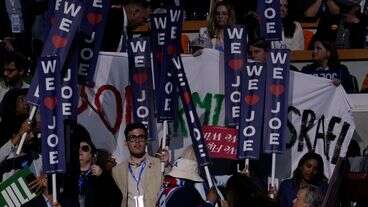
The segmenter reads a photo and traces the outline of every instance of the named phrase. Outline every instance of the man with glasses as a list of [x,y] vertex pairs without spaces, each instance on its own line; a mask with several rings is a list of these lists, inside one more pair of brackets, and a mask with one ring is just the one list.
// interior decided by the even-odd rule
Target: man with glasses
[[25,57],[17,53],[9,53],[4,59],[2,71],[3,73],[3,79],[0,83],[0,101],[1,101],[6,93],[9,89],[16,88],[28,88],[30,84],[28,84],[22,80],[24,74],[25,74],[27,66]]
[[[123,197],[121,205],[123,207],[153,207],[155,206],[162,181],[162,175],[160,169],[160,159],[152,157],[146,153],[147,139],[148,132],[145,126],[141,123],[133,123],[127,125],[124,132],[126,139],[126,144],[129,150],[130,157],[126,160],[114,167],[112,171],[113,178],[120,189]],[[161,156],[162,160],[165,160],[165,156]]]

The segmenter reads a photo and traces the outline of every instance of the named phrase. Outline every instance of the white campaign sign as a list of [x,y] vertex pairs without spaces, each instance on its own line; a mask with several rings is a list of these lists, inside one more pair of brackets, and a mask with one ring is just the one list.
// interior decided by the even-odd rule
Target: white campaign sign
[[[289,119],[291,123],[290,128],[290,135],[287,141],[292,160],[292,169],[294,169],[302,155],[309,149],[314,149],[321,154],[325,162],[325,172],[328,177],[332,174],[333,165],[330,164],[335,155],[344,156],[355,127],[347,97],[341,86],[337,87],[332,84],[330,80],[320,78],[296,72],[290,72],[290,96]],[[123,133],[125,126],[127,105],[125,101],[125,88],[128,84],[128,60],[126,54],[116,53],[100,53],[95,78],[96,88],[86,90],[89,103],[97,109],[97,113],[84,103],[81,113],[78,117],[78,121],[87,127],[97,147],[115,151],[115,155],[121,159],[128,154],[123,143],[124,137]],[[224,125],[224,94],[223,55],[216,50],[204,49],[202,55],[195,57],[188,55],[182,55],[183,62],[192,93],[193,101],[196,106],[198,114],[203,124],[210,125]],[[171,140],[170,147],[178,151],[190,143],[183,110],[179,106],[178,118],[171,130]],[[121,105],[116,99],[120,93]],[[117,115],[115,111],[119,111],[123,114]],[[319,133],[315,140],[317,128]],[[342,144],[336,145],[337,141]]]

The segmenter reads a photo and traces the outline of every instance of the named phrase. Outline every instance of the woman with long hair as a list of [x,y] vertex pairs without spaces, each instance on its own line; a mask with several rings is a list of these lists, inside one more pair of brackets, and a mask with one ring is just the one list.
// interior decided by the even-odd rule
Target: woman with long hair
[[294,170],[292,178],[284,180],[280,185],[278,197],[280,202],[280,207],[292,207],[293,201],[297,196],[297,191],[305,186],[312,185],[317,186],[321,192],[325,193],[327,191],[328,185],[326,176],[324,174],[324,164],[322,158],[319,154],[313,152],[309,152],[305,154],[300,160],[296,169]]
[[288,49],[292,50],[304,50],[304,35],[302,27],[300,23],[296,21],[294,21],[294,18],[290,15],[289,11],[289,7],[288,0],[280,0],[280,13],[282,20],[283,26],[282,39]]
[[316,39],[314,42],[312,55],[313,63],[305,66],[302,68],[301,72],[312,75],[325,78],[332,80],[335,85],[339,85],[341,83],[347,93],[351,93],[357,91],[357,88],[355,83],[354,78],[349,72],[348,68],[344,65],[340,63],[338,55],[336,48],[332,42]]
[[[224,28],[227,26],[234,25],[236,20],[235,17],[235,12],[233,6],[229,2],[225,1],[220,1],[215,4],[214,9],[210,17],[207,28],[200,28],[199,37],[192,42],[192,47],[207,48],[211,48],[216,49],[220,51],[224,51],[224,41],[223,43],[224,35]],[[197,51],[192,51],[195,52]]]

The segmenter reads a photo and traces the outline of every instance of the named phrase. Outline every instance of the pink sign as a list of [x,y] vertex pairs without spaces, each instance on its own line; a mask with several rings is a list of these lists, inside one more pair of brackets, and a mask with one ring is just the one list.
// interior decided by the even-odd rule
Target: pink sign
[[236,160],[237,158],[237,136],[238,132],[236,129],[216,126],[204,126],[202,130],[203,130],[204,137],[205,141],[208,151],[210,157],[212,158],[216,158],[229,159]]

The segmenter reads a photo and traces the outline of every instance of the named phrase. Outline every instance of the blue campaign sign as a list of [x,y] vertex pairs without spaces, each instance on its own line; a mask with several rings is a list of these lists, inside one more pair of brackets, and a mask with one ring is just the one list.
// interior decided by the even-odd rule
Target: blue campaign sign
[[240,108],[241,88],[240,90],[241,71],[245,68],[247,57],[247,32],[245,27],[240,25],[233,26],[224,28],[224,55],[225,93],[225,126],[237,126],[239,122],[240,112]]
[[59,65],[59,57],[55,56],[49,56],[40,58],[41,69],[38,74],[40,98],[40,103],[39,107],[41,116],[42,142],[42,152],[43,168],[44,172],[48,173],[65,172],[65,159],[64,136],[64,129],[62,109],[61,90],[61,71]]
[[242,97],[241,95],[240,114],[240,121],[238,137],[238,158],[241,159],[247,158],[248,159],[258,159],[261,149],[261,143],[263,132],[263,116],[259,116],[263,114],[264,106],[264,101],[266,73],[266,69],[264,65],[256,62],[248,62],[245,69],[242,73],[241,84],[241,89]]
[[[59,59],[58,67],[62,68],[66,59],[73,40],[78,27],[82,18],[84,10],[84,5],[82,1],[76,0],[66,0],[62,1],[57,1],[57,5],[55,5],[55,8],[58,8],[55,17],[55,21],[51,28],[48,36],[45,42],[41,57],[44,57],[52,55],[57,55]],[[41,69],[42,71],[42,66],[39,60],[36,67],[36,71],[26,98],[29,103],[37,106],[40,104],[38,84],[38,74]]]
[[151,66],[151,53],[150,42],[148,38],[143,37],[141,38],[133,38],[128,41],[128,53],[129,69],[130,83],[132,88],[133,94],[133,118],[135,122],[140,122],[145,125],[149,132],[149,139],[156,139],[156,124],[154,114],[154,101],[153,80]]
[[266,90],[264,114],[264,122],[263,151],[266,153],[278,153],[282,152],[285,148],[285,140],[288,136],[287,122],[288,96],[289,72],[289,51],[286,49],[272,49],[269,54],[267,61],[267,67]]

